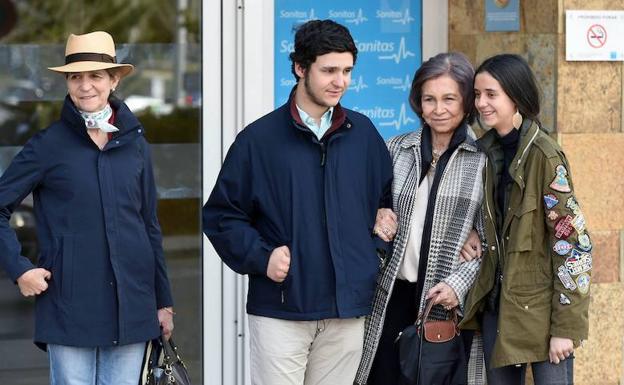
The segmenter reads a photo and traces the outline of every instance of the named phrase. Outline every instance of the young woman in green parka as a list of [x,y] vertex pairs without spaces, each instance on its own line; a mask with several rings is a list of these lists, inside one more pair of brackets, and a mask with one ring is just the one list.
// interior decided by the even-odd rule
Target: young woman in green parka
[[482,331],[489,385],[524,385],[526,367],[530,362],[536,385],[573,384],[573,351],[588,335],[588,311],[592,261],[592,244],[587,231],[584,217],[574,194],[569,165],[561,148],[543,129],[538,119],[540,109],[538,88],[533,74],[525,59],[516,55],[504,54],[489,58],[477,69],[474,83],[475,101],[481,123],[492,128],[477,143],[487,155],[485,174],[485,237],[487,244],[478,278],[467,298],[462,328]]

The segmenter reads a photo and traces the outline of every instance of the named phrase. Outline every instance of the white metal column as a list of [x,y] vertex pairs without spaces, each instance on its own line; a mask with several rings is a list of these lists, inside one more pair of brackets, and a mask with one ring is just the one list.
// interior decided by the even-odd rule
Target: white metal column
[[[217,1],[203,2],[202,11],[202,163],[203,198],[202,202],[206,201],[221,166],[222,154],[221,148],[222,138],[222,75],[221,2]],[[223,385],[223,348],[224,342],[222,335],[223,312],[222,307],[222,265],[210,243],[203,237],[203,361],[203,385]]]

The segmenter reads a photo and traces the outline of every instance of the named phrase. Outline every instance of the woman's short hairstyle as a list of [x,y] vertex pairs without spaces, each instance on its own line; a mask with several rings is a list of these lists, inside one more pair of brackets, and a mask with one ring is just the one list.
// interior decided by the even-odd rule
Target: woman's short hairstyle
[[456,52],[441,53],[424,62],[416,72],[413,80],[409,97],[410,106],[422,121],[422,87],[426,81],[447,75],[458,84],[460,93],[462,97],[463,110],[466,115],[466,121],[470,124],[474,121],[475,113],[473,84],[474,74],[474,68],[468,59],[464,54]]
[[522,116],[538,122],[538,118],[540,111],[540,94],[535,77],[530,67],[527,62],[522,56],[514,54],[499,54],[491,57],[485,60],[476,70],[476,74],[486,72],[499,82],[500,86],[507,95],[514,103]]
[[346,27],[331,20],[313,20],[305,23],[297,28],[294,40],[294,51],[288,56],[292,62],[291,70],[296,79],[300,79],[295,70],[295,63],[299,64],[304,70],[310,69],[311,64],[315,62],[317,57],[326,54],[335,52],[339,53],[348,52],[352,54],[354,66],[356,61],[358,50],[354,41],[349,31]]

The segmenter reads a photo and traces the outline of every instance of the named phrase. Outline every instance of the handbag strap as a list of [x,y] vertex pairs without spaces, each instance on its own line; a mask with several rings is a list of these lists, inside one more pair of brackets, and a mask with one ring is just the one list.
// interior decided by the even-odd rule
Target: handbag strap
[[[427,321],[430,313],[434,305],[433,299],[428,299],[424,311],[420,313],[416,320],[415,325],[419,328],[423,323]],[[451,313],[450,318],[457,328],[458,322],[458,317],[457,306],[452,309],[447,311]]]
[[[185,366],[181,358],[178,353],[178,350],[177,346],[174,342],[172,337],[169,338],[169,340],[165,340],[162,336],[158,338],[160,343],[163,348],[164,356],[164,360],[169,363],[178,362]],[[171,359],[175,356],[175,360]]]

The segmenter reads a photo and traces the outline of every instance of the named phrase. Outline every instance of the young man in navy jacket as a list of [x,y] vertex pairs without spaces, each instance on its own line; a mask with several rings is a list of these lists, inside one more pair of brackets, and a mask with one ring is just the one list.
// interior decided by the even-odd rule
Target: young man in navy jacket
[[[247,126],[237,137],[227,155],[215,186],[203,210],[203,229],[223,261],[237,273],[250,275],[247,308],[251,338],[251,374],[254,384],[278,385],[285,384],[352,384],[362,351],[365,314],[369,314],[380,261],[377,255],[379,239],[373,235],[377,208],[390,206],[392,167],[386,145],[367,116],[341,107],[339,101],[348,88],[358,49],[346,27],[329,20],[314,20],[304,24],[296,31],[294,52],[290,55],[292,70],[297,82],[286,104]],[[395,228],[383,230],[393,234]]]

